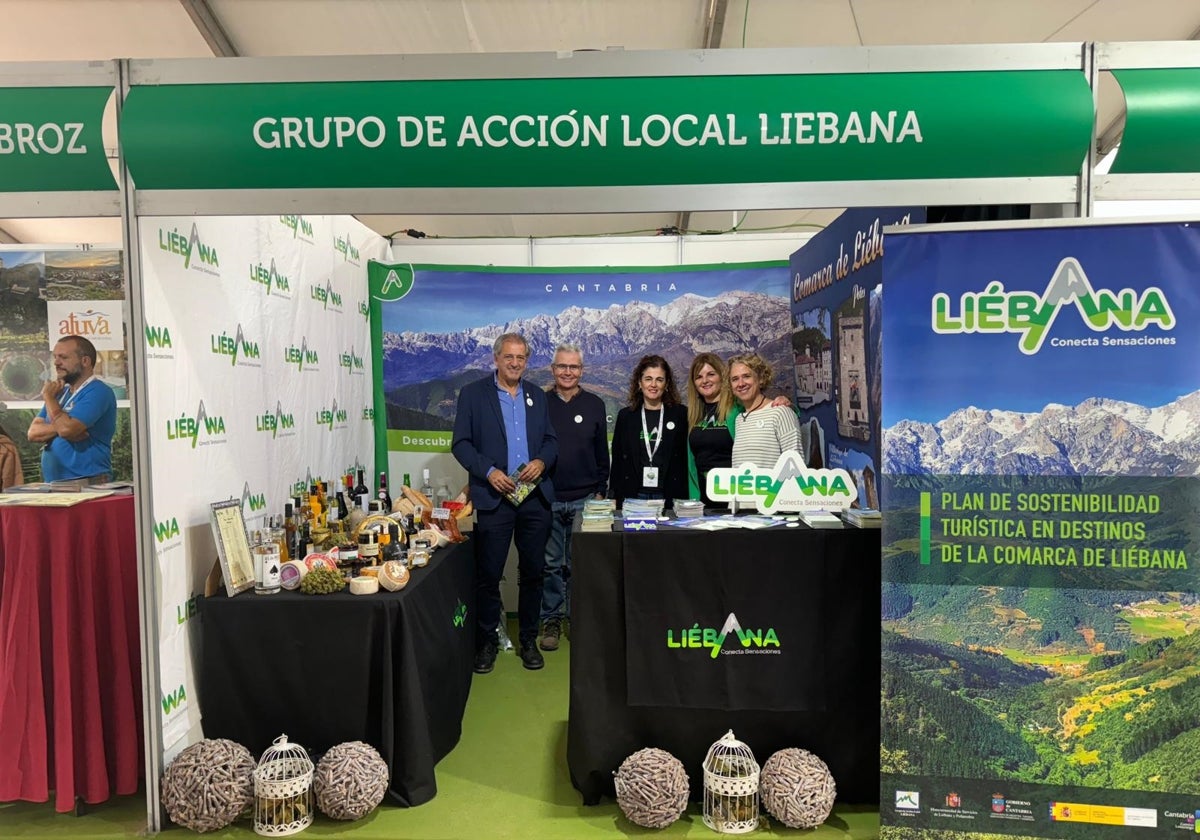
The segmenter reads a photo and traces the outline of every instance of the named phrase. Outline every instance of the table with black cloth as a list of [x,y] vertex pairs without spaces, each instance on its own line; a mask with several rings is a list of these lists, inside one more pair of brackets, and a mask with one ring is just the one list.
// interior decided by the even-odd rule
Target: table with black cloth
[[[664,527],[653,533],[575,533],[572,544],[571,661],[567,758],[572,782],[589,806],[614,793],[613,773],[630,754],[645,747],[663,748],[682,761],[689,774],[693,799],[703,793],[702,763],[710,745],[730,730],[751,748],[760,764],[780,748],[801,747],[825,760],[837,784],[838,802],[877,803],[879,795],[879,649],[880,535],[878,530],[796,528],[708,531]],[[729,627],[735,616],[744,636]]]
[[47,801],[53,790],[57,812],[72,811],[80,801],[90,804],[137,791],[144,772],[136,535],[132,495],[97,498],[69,507],[0,506],[0,800]]
[[344,741],[363,741],[378,749],[390,772],[390,794],[401,805],[416,806],[436,796],[435,765],[457,745],[472,677],[474,602],[474,558],[471,541],[435,551],[427,567],[413,569],[409,584],[401,591],[354,596],[348,590],[319,596],[287,591],[267,596],[248,591],[231,598],[222,593],[201,600],[201,650],[199,685],[205,737],[227,738],[246,746],[256,758],[282,733],[315,756]]

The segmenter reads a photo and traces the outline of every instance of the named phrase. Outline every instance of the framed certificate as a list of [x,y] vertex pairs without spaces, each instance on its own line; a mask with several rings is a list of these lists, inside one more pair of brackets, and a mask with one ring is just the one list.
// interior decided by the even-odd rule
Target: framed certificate
[[253,559],[250,552],[249,541],[240,500],[232,499],[227,501],[210,504],[211,523],[219,557],[220,565],[228,596],[232,597],[241,592],[253,588],[255,584]]

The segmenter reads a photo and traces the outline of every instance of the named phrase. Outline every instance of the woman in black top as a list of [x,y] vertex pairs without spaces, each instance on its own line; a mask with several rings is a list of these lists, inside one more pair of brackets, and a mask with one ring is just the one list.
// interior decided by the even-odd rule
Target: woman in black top
[[714,504],[707,494],[707,473],[714,468],[728,468],[731,463],[733,437],[728,422],[734,403],[726,378],[725,365],[718,355],[700,352],[694,359],[689,370],[688,393],[689,494],[692,499],[703,499],[707,507]]
[[626,498],[665,499],[668,508],[674,498],[688,498],[687,409],[681,404],[669,364],[660,355],[647,355],[640,360],[631,377],[628,405],[619,411],[614,425],[610,495],[621,505]]

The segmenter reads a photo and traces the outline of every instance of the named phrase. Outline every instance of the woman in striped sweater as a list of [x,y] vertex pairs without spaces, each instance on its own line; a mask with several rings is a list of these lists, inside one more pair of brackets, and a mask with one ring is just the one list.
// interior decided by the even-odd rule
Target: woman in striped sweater
[[773,370],[768,362],[756,354],[745,354],[732,357],[727,367],[730,389],[743,410],[735,419],[732,454],[732,466],[736,468],[750,462],[761,468],[772,468],[782,452],[794,450],[807,454],[808,442],[791,407],[774,406],[764,392],[770,387],[773,379]]

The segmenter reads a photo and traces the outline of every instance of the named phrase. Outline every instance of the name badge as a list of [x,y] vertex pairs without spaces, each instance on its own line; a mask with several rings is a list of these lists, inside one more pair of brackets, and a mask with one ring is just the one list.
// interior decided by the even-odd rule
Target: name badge
[[659,477],[659,467],[643,467],[643,487],[658,487]]

